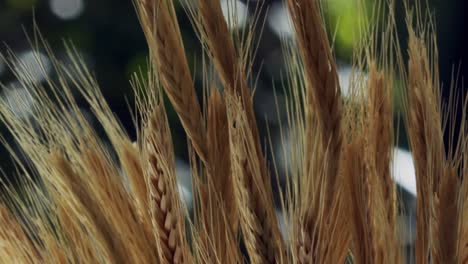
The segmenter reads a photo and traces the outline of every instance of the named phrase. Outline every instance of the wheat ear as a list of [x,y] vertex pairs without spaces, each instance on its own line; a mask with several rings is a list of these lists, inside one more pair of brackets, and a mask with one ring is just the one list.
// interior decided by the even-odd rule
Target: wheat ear
[[203,216],[205,229],[213,244],[213,247],[221,260],[228,260],[233,261],[237,258],[231,256],[238,256],[237,242],[235,239],[238,229],[238,223],[237,208],[235,202],[235,198],[233,176],[231,170],[231,152],[229,144],[229,129],[225,102],[219,91],[214,87],[208,100],[208,116],[207,143],[210,163],[212,166],[208,176],[204,188],[205,198],[199,206],[204,207],[207,215]]
[[432,72],[428,55],[424,42],[416,37],[414,31],[410,30],[409,42],[408,85],[408,127],[409,137],[415,163],[417,183],[417,190],[418,194],[417,205],[416,256],[416,263],[426,263],[430,255],[432,245],[430,243],[434,234],[433,223],[438,220],[433,218],[433,212],[437,210],[434,208],[439,179],[443,174],[444,160],[445,160],[440,118],[440,114],[437,108],[437,98],[435,93],[438,88],[437,84],[432,80]]
[[376,251],[378,245],[374,244],[378,241],[375,232],[373,221],[373,214],[372,199],[371,188],[376,186],[371,186],[370,177],[366,170],[366,164],[360,156],[364,149],[364,140],[362,136],[355,136],[355,138],[345,149],[343,157],[343,169],[347,175],[346,179],[349,190],[350,206],[349,211],[352,217],[351,225],[353,226],[352,231],[353,245],[352,249],[353,257],[353,262],[360,263],[382,263],[375,261],[379,260]]
[[263,166],[257,158],[255,147],[255,140],[250,129],[248,127],[247,117],[240,98],[228,96],[226,99],[227,103],[229,126],[232,172],[234,176],[235,186],[235,198],[240,222],[240,226],[251,263],[284,263],[286,260],[281,234],[279,230],[273,205],[272,197],[264,186],[262,175],[260,171]]
[[[391,143],[391,114],[389,89],[384,79],[383,72],[377,71],[376,65],[370,60],[366,101],[361,101],[361,97],[357,98],[356,102],[362,102],[360,107],[353,104],[348,105],[347,121],[351,124],[347,127],[349,142],[344,148],[342,169],[343,177],[347,185],[346,189],[350,199],[345,203],[349,204],[349,214],[351,215],[352,251],[353,262],[360,263],[401,263],[396,234],[396,205],[394,183],[390,175],[390,161],[392,152]],[[355,108],[359,109],[355,115]],[[386,223],[383,227],[381,223]]]
[[[393,83],[384,75],[384,71],[378,71],[376,63],[371,61],[369,64],[369,72],[367,84],[367,97],[365,109],[364,130],[367,139],[363,150],[367,173],[371,183],[370,189],[371,193],[370,200],[374,204],[373,212],[374,222],[387,222],[387,227],[375,226],[378,238],[374,243],[377,248],[381,252],[376,252],[377,256],[383,257],[383,259],[375,260],[379,263],[398,263],[402,261],[396,232],[397,228],[397,209],[396,186],[391,175],[390,169],[393,152],[393,126],[392,89]],[[390,250],[388,245],[392,245]],[[385,244],[381,243],[385,240]]]
[[[55,152],[50,154],[48,160],[57,173],[57,181],[63,180],[64,184],[71,190],[69,190],[79,202],[79,206],[85,210],[81,210],[82,218],[86,219],[86,223],[91,227],[95,227],[95,230],[89,230],[89,232],[94,231],[93,233],[98,242],[103,244],[104,254],[111,261],[117,263],[122,263],[129,260],[128,257],[127,249],[120,237],[113,235],[117,232],[102,213],[92,192],[90,192],[82,181],[83,179],[74,171],[72,167],[62,154]],[[73,202],[71,197],[66,201],[64,201],[62,208],[74,209]],[[57,190],[60,190],[58,182],[52,184],[56,185]],[[66,215],[61,214],[62,217]]]
[[148,117],[143,136],[144,151],[143,156],[146,163],[146,178],[148,183],[149,195],[149,208],[152,221],[155,238],[157,242],[158,254],[159,258],[162,263],[191,263],[190,258],[190,252],[185,237],[185,233],[184,220],[178,195],[175,171],[175,161],[172,146],[172,141],[164,109],[161,105],[156,105]]
[[[254,110],[253,111],[252,96],[248,86],[246,77],[243,66],[246,62],[236,48],[232,37],[229,31],[227,23],[222,11],[220,2],[215,0],[204,0],[202,1],[197,1],[197,10],[192,13],[194,22],[200,33],[200,38],[202,42],[206,44],[208,48],[208,52],[223,85],[228,92],[237,94],[241,97],[242,103],[247,113],[248,122],[256,139],[258,134]],[[233,10],[230,12],[235,12],[236,5],[232,5]],[[257,151],[261,151],[260,147]],[[240,51],[241,53],[247,51]]]
[[[265,190],[260,194],[267,196],[257,201],[258,203],[269,202],[259,206],[268,208],[269,213],[258,215],[253,214],[252,217],[265,217],[269,219],[258,219],[253,221],[268,223],[264,228],[271,228],[271,230],[265,229],[256,231],[266,232],[265,236],[272,236],[276,238],[275,245],[259,245],[260,248],[267,246],[273,246],[272,249],[276,249],[275,252],[271,252],[271,257],[277,261],[283,261],[284,257],[284,247],[278,226],[277,221],[272,202],[272,191],[270,181],[261,148],[259,133],[253,108],[252,96],[249,90],[243,64],[245,63],[238,54],[221,9],[220,2],[215,0],[210,0],[206,1],[198,1],[197,10],[192,14],[196,25],[201,33],[201,41],[207,45],[209,54],[228,96],[234,98],[239,96],[242,108],[246,116],[245,121],[252,137],[250,143],[254,148],[249,149],[251,159],[245,161],[256,164],[246,166],[238,172],[245,174],[243,177],[254,179],[244,179],[250,182],[255,182],[255,178],[262,179],[255,188],[262,188]],[[262,241],[257,239],[246,244],[265,243],[271,243],[267,240]],[[246,205],[238,204],[238,210],[242,210]],[[259,166],[256,171],[247,171],[255,166]],[[248,253],[258,255],[258,252],[251,251]],[[255,250],[256,247],[253,246],[248,249]],[[243,186],[236,186],[236,188],[243,188]],[[247,235],[245,239],[250,238]]]
[[[424,37],[417,37],[415,31],[409,28],[408,96],[408,108],[407,113],[409,138],[415,161],[418,197],[417,210],[416,259],[416,263],[425,263],[429,258],[436,263],[458,263],[463,258],[458,251],[457,245],[461,243],[463,207],[459,203],[465,199],[463,192],[464,185],[458,175],[462,168],[458,160],[463,160],[463,156],[446,155],[443,135],[438,77],[437,59],[436,54],[429,53],[426,44],[431,48],[435,47],[436,38],[430,39],[422,26],[418,25],[417,29]],[[462,149],[466,147],[463,135],[459,143]],[[408,25],[412,22],[410,17]],[[464,131],[463,124],[461,130]]]
[[[338,181],[342,141],[341,121],[342,117],[342,106],[341,95],[336,68],[328,40],[320,14],[318,1],[298,0],[288,0],[288,5],[297,38],[298,52],[301,56],[300,63],[303,67],[304,83],[303,91],[304,97],[304,133],[305,139],[302,181],[308,184],[301,187],[301,193],[302,199],[309,197],[314,190],[321,190],[312,194],[311,204],[302,203],[296,218],[297,240],[296,253],[299,263],[322,262],[326,261],[337,262],[344,261],[350,234],[344,232],[339,237],[336,233],[339,227],[344,227],[348,219],[338,216],[343,205],[339,200],[340,194],[343,190]],[[314,138],[316,131],[318,135],[318,141],[309,140]],[[312,261],[309,256],[314,256]],[[318,125],[318,129],[314,128]]]
[[197,153],[203,161],[207,161],[203,118],[186,57],[183,44],[172,1],[164,0],[135,0],[137,7],[142,27],[146,37],[153,63],[159,74],[163,86],[171,102],[180,118],[181,122]]
[[[321,137],[323,152],[328,154],[325,158],[327,162],[326,174],[327,182],[325,187],[328,196],[331,196],[335,186],[336,179],[338,175],[338,162],[342,143],[341,126],[342,106],[341,95],[335,63],[331,53],[330,47],[324,26],[321,19],[318,1],[300,0],[288,0],[288,5],[297,37],[298,46],[302,57],[305,73],[305,84],[306,88],[305,93],[306,134],[310,135],[315,125],[313,116],[316,115]],[[306,148],[306,160],[310,160],[311,150]]]
[[371,163],[375,170],[374,172],[381,182],[382,189],[385,202],[385,207],[388,211],[388,215],[387,220],[389,225],[394,227],[396,223],[397,205],[395,185],[390,173],[390,166],[393,150],[392,146],[393,136],[393,126],[391,125],[393,121],[392,94],[392,83],[388,82],[384,76],[384,73],[377,70],[375,63],[371,63],[367,85],[368,98],[366,108],[367,119],[366,124],[368,140],[368,156],[367,154],[368,163]]

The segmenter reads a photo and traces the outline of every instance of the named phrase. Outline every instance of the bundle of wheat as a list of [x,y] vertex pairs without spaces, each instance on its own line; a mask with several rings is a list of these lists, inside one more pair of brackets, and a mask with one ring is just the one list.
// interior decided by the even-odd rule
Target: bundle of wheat
[[[205,78],[205,105],[199,103],[187,60],[173,4],[171,0],[133,0],[150,50],[148,73],[134,75],[132,82],[137,98],[137,141],[133,143],[114,115],[101,94],[96,80],[72,45],[66,45],[71,63],[67,65],[56,59],[45,41],[41,43],[59,77],[57,81],[48,79],[45,86],[33,83],[27,69],[12,53],[2,56],[34,101],[29,119],[18,119],[6,100],[0,101],[0,117],[27,158],[26,164],[12,149],[10,142],[2,141],[17,162],[22,188],[15,190],[5,184],[0,206],[0,260],[4,263],[317,263],[403,263],[405,254],[400,242],[397,219],[399,203],[391,171],[394,139],[393,130],[393,90],[397,77],[406,89],[405,105],[406,123],[416,168],[417,184],[417,221],[415,263],[468,263],[468,226],[464,220],[468,211],[467,136],[465,122],[461,123],[459,137],[449,146],[444,146],[443,134],[448,118],[441,108],[434,29],[426,26],[420,11],[407,13],[408,47],[409,60],[405,62],[398,42],[392,4],[385,6],[389,14],[383,28],[377,25],[364,25],[368,33],[356,53],[356,68],[368,75],[353,79],[351,96],[345,99],[341,95],[335,61],[322,18],[319,1],[287,0],[296,39],[286,47],[290,88],[286,128],[293,137],[287,158],[289,176],[281,196],[281,209],[286,229],[281,231],[270,180],[272,175],[263,150],[253,107],[252,90],[249,84],[254,28],[259,21],[254,19],[249,30],[240,36],[230,32],[218,0],[200,0],[190,3],[187,9],[211,67],[220,82]],[[180,199],[176,176],[174,150],[164,102],[164,93],[169,98],[188,136],[193,186],[194,207],[192,215]],[[77,105],[72,89],[77,89],[86,100],[109,140],[110,146],[104,143]]]

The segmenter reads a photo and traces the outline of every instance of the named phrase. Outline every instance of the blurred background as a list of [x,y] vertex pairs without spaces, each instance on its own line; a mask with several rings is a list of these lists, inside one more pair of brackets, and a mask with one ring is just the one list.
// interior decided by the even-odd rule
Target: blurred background
[[[0,0],[0,52],[4,53],[10,47],[22,62],[34,69],[37,65],[35,58],[40,58],[48,74],[33,70],[35,81],[42,82],[47,78],[55,78],[50,62],[44,52],[35,53],[25,35],[33,35],[32,23],[36,21],[43,35],[51,45],[57,58],[66,60],[63,40],[71,40],[84,57],[87,64],[95,74],[109,104],[129,133],[134,139],[135,131],[129,109],[133,104],[133,95],[129,81],[132,73],[146,67],[147,51],[146,43],[131,0]],[[253,70],[254,76],[258,76],[255,97],[255,109],[264,137],[267,126],[271,131],[273,142],[279,138],[279,125],[283,116],[280,111],[284,105],[283,91],[284,77],[286,69],[282,53],[282,42],[295,37],[290,26],[286,7],[282,0],[264,0],[264,8],[260,15],[265,21],[264,33],[257,39],[259,47]],[[443,96],[447,99],[450,92],[455,90],[459,93],[467,95],[462,76],[468,76],[468,26],[466,18],[468,2],[463,0],[428,0],[429,7],[435,14],[438,36],[440,77],[443,84]],[[334,49],[339,68],[340,81],[343,88],[347,87],[351,73],[352,51],[358,40],[355,36],[356,25],[364,21],[372,23],[371,16],[357,12],[356,6],[350,0],[322,0],[326,3],[325,16],[329,32],[334,39]],[[415,188],[414,173],[411,157],[407,151],[408,143],[401,125],[395,159],[395,176],[399,183],[399,189],[405,206],[404,210],[409,216],[401,218],[402,223],[410,228],[414,223],[413,218]],[[187,160],[186,141],[183,131],[174,112],[170,109],[168,113],[173,131],[174,144],[178,158],[178,172],[182,188],[187,195],[186,199],[190,202],[190,174]],[[16,100],[29,101],[28,95],[17,82],[5,63],[0,60],[0,81],[3,85],[0,92],[0,96],[8,99],[19,118],[27,118],[28,110]],[[194,0],[179,0],[176,5],[188,58],[194,68],[201,59],[200,52],[201,48],[183,8],[184,2]],[[230,25],[232,31],[238,31],[249,22],[257,1],[235,0],[237,7],[236,18],[238,23]],[[7,175],[14,176],[10,158],[5,149],[1,149],[0,158],[0,165]],[[404,9],[401,1],[396,1],[396,14],[398,23],[404,28]],[[462,77],[456,87],[450,88],[450,81],[457,73]],[[401,104],[396,104],[395,124],[400,120]],[[196,74],[195,80],[201,95],[201,74]],[[220,0],[226,15],[228,8],[228,0]],[[405,33],[400,34],[402,46],[406,46]],[[406,243],[410,245],[414,237],[408,235]],[[275,102],[274,91],[278,94],[278,110]],[[278,148],[272,150],[281,156],[282,150]],[[460,122],[461,107],[458,107],[458,122]],[[374,0],[362,0],[371,6]],[[88,113],[87,107],[83,103],[83,112]],[[2,125],[1,133],[8,137]],[[92,123],[94,119],[89,112],[89,119]]]

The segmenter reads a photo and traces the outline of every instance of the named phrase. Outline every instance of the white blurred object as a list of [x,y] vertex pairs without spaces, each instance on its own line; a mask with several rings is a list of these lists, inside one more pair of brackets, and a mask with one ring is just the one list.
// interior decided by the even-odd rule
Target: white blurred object
[[285,220],[285,216],[282,210],[278,209],[276,209],[276,214],[278,221],[279,228],[284,241],[285,241],[289,244],[290,243],[289,239],[290,237],[288,233],[291,231],[287,229],[287,228]]
[[48,57],[44,54],[40,52],[30,50],[19,54],[17,63],[15,66],[15,70],[18,74],[21,79],[27,82],[41,82],[45,80],[50,72],[52,68],[51,63]]
[[61,19],[65,20],[69,20],[74,19],[80,16],[84,10],[85,5],[84,4],[84,0],[50,0],[49,4],[52,11],[55,15]]
[[286,37],[290,38],[294,36],[294,31],[292,21],[288,9],[286,5],[282,3],[275,3],[270,7],[268,19],[267,21],[269,26],[278,36],[282,37]]
[[186,206],[188,209],[192,208],[192,185],[190,167],[188,164],[183,161],[179,159],[176,159],[176,170],[177,180],[179,188],[179,193],[181,197],[181,199],[185,202]]
[[18,83],[13,83],[6,87],[3,91],[2,96],[2,100],[6,100],[5,101],[12,112],[16,117],[23,119],[29,117],[32,113],[33,106],[34,104],[34,100],[30,93],[25,89]]
[[350,87],[352,74],[352,67],[350,66],[345,66],[341,67],[338,67],[338,76],[341,89],[342,93],[344,96],[348,96],[350,91]]
[[355,69],[350,65],[337,65],[338,75],[341,91],[343,96],[350,96],[352,91],[351,85],[356,85],[359,83],[366,83],[368,75],[364,71],[364,73]]
[[[410,152],[403,150],[399,148],[394,148],[394,157],[392,167],[392,174],[394,179],[397,184],[409,193],[414,196],[416,196],[416,180],[414,164],[412,156]],[[282,141],[281,135],[277,135],[274,142],[278,142],[275,145],[275,160],[277,163],[279,169],[286,172],[290,170],[290,164],[292,163],[292,159],[295,157],[292,153],[292,145],[290,132],[291,131],[287,130],[283,132],[284,138]]]
[[410,152],[397,148],[396,147],[394,151],[393,174],[394,180],[404,189],[416,197],[417,192],[416,185],[416,178],[413,158]]
[[188,208],[188,209],[192,208],[192,193],[187,188],[180,184],[178,184],[178,188],[179,194],[181,201],[185,203],[186,208]]
[[221,4],[222,12],[227,23],[230,29],[237,29],[241,28],[246,24],[248,16],[248,13],[247,6],[243,3],[237,0],[221,0]]

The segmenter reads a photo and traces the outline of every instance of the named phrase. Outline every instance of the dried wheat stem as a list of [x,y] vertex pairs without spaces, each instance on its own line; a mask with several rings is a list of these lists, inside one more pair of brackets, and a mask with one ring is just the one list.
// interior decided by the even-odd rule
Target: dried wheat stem
[[147,125],[144,132],[144,138],[145,150],[143,156],[147,162],[146,175],[149,192],[149,208],[156,240],[157,240],[158,256],[162,263],[190,263],[190,253],[185,238],[184,218],[182,212],[178,195],[175,171],[175,164],[170,133],[165,113],[161,105],[157,105],[149,117]]
[[180,119],[198,155],[203,161],[207,160],[204,129],[204,124],[200,107],[186,57],[178,24],[176,18],[172,1],[162,0],[135,0],[137,5],[143,30],[145,33],[153,63],[154,63],[159,74],[164,88]]

